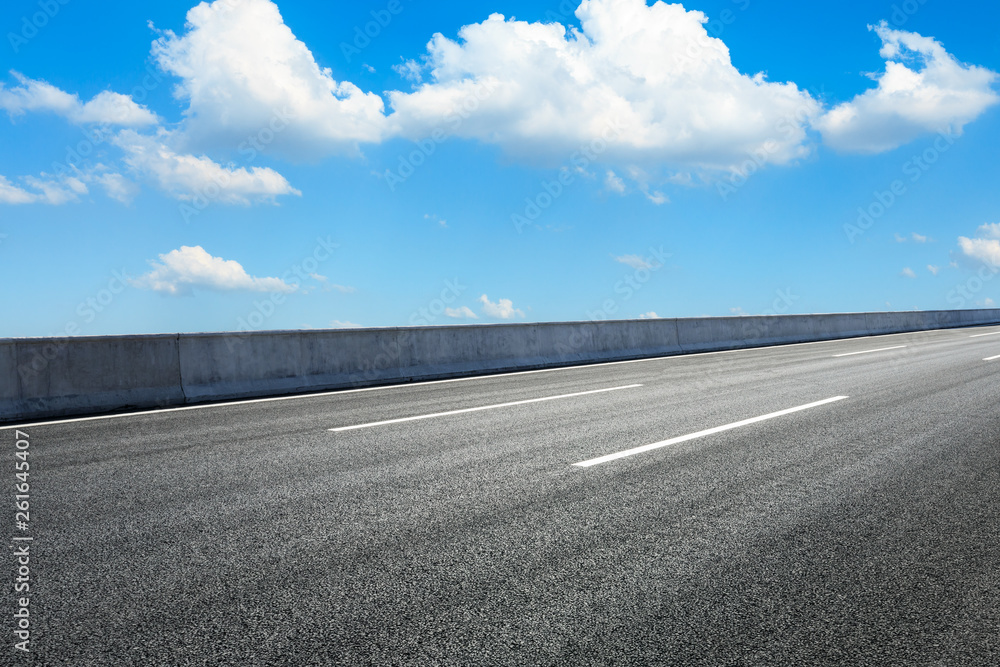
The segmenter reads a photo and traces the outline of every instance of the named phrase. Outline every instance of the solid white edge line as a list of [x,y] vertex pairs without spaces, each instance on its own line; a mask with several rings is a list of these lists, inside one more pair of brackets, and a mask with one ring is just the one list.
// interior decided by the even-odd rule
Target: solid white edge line
[[905,345],[898,345],[900,346],[895,346],[876,349],[832,355],[834,358],[858,355],[891,350],[904,348],[908,346]]
[[990,358],[985,358],[984,361],[991,361],[995,360],[1000,359],[1000,355],[996,355],[998,356],[988,357]]
[[492,380],[521,375],[578,370],[599,367],[638,363],[644,363],[723,354],[729,354],[830,343],[837,343],[887,337],[928,333],[950,333],[957,329],[935,329],[889,334],[882,334],[796,343],[790,343],[708,352],[682,353],[620,361],[592,363],[524,371],[503,372],[449,379],[410,382],[353,389],[345,389],[223,402],[211,402],[200,405],[155,409],[113,414],[25,423],[0,424],[0,431],[21,428],[26,428],[152,415],[166,413],[291,400],[299,400],[374,391],[384,391],[448,383],[482,380]]
[[582,396],[640,387],[644,385],[637,384],[623,386],[545,397],[463,409],[380,421],[327,429],[332,432],[340,432],[420,420],[493,409]]
[[975,338],[987,336],[1000,335],[1000,330],[995,332],[986,333],[982,334],[978,334],[969,336],[969,338]]
[[764,415],[674,438],[572,464],[577,467],[590,467],[623,458],[714,434],[771,419],[835,402],[849,398],[846,395],[834,397]]

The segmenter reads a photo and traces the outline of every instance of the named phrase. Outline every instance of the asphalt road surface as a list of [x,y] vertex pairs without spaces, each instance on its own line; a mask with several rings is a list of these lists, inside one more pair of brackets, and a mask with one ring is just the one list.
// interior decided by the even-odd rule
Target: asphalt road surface
[[[9,555],[3,604],[5,653],[16,664],[61,665],[627,665],[998,665],[1000,649],[1000,357],[1000,327],[907,334],[657,359],[23,426],[2,428],[4,478],[14,481],[17,432],[30,442],[30,522],[23,532],[14,525],[14,484],[6,482]],[[30,543],[30,655],[14,649],[16,550]]]

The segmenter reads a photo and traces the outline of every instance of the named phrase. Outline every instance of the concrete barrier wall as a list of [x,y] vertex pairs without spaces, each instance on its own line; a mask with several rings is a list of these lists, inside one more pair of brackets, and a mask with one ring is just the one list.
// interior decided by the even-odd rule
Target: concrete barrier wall
[[527,368],[534,368],[644,356],[675,354],[682,352],[677,340],[676,319],[662,319],[634,322],[590,322],[410,328],[398,330],[398,346],[401,354],[399,368],[401,376],[411,378],[427,375],[446,376],[479,372]]
[[865,314],[845,314],[841,315],[806,315],[705,318],[679,319],[677,323],[680,344],[683,352],[700,352],[778,344],[782,344],[854,337],[869,335],[869,330]]
[[0,421],[9,422],[232,399],[443,378],[586,363],[976,325],[1000,323],[1000,309],[985,310],[766,316],[340,330],[29,339],[0,339]]
[[196,334],[179,336],[180,370],[184,394],[188,402],[290,393],[337,387],[360,386],[400,380],[396,329],[353,330],[293,332],[264,332],[248,334]]
[[17,362],[15,342],[9,339],[0,343],[0,420],[5,418],[12,419],[16,418],[23,413],[21,402],[20,386],[17,371]]
[[181,384],[177,335],[156,335],[152,336],[130,336],[0,340],[0,378],[4,378],[4,387],[0,391],[0,419],[6,420],[103,412],[134,406],[150,407],[183,404],[185,399]]

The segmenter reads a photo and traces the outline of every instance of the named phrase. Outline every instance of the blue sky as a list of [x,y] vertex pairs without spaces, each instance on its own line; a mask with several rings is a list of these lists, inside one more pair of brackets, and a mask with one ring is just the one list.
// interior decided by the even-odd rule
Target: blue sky
[[717,0],[669,6],[633,0],[533,3],[503,0],[454,4],[390,0],[346,3],[252,0],[144,3],[9,0],[0,10],[0,240],[2,336],[25,336],[279,329],[987,307],[1000,301],[1000,206],[995,155],[1000,142],[999,9],[976,1],[804,3]]

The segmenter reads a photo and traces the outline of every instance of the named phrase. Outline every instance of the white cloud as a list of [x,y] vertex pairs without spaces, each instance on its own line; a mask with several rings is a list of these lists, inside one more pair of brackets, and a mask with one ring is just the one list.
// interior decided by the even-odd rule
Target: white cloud
[[43,173],[38,177],[23,177],[25,186],[16,185],[0,174],[0,204],[37,204],[60,205],[78,202],[81,195],[89,194],[88,185],[95,183],[103,188],[108,196],[126,204],[132,201],[138,190],[138,186],[120,174],[112,171],[102,163],[87,170],[73,169],[73,174],[56,177]]
[[24,177],[25,188],[15,184],[0,174],[0,204],[16,205],[21,204],[36,204],[59,205],[79,201],[79,196],[89,192],[87,186],[79,177],[63,177],[57,180],[43,173],[40,177]]
[[78,178],[70,176],[55,180],[43,173],[41,178],[33,177],[26,177],[25,181],[29,187],[39,191],[38,201],[42,203],[57,205],[78,201],[78,197],[89,192],[85,183]]
[[665,203],[669,202],[669,198],[660,191],[654,191],[644,190],[645,195],[649,201],[656,205],[661,205]]
[[405,60],[401,63],[393,66],[392,69],[405,80],[415,83],[420,83],[423,77],[422,72],[422,67],[416,60]]
[[277,197],[283,195],[302,195],[281,174],[269,168],[256,167],[246,168],[233,168],[220,165],[208,158],[176,153],[159,140],[127,130],[120,133],[113,141],[127,153],[124,160],[129,167],[152,180],[156,185],[177,199],[183,201],[191,201],[202,198],[218,203],[247,205],[256,202],[274,202]]
[[129,180],[122,175],[117,173],[104,173],[93,177],[104,189],[108,196],[122,203],[127,204],[131,202],[138,193],[139,188],[135,183]]
[[277,6],[268,0],[221,0],[211,3],[202,2],[188,12],[186,30],[182,36],[166,30],[153,45],[153,56],[164,70],[182,78],[174,94],[188,103],[184,136],[194,150],[208,150],[218,147],[231,148],[269,131],[275,151],[294,158],[314,157],[332,153],[357,153],[359,142],[378,142],[384,137],[384,104],[380,96],[362,91],[352,83],[334,81],[330,68],[320,68],[308,47],[285,24]]
[[35,203],[38,194],[30,193],[12,183],[5,177],[0,174],[0,203],[5,204],[22,204]]
[[655,262],[636,254],[626,254],[628,255],[617,256],[613,257],[615,261],[627,265],[636,270],[647,269],[653,269],[658,268],[659,265]]
[[876,153],[896,148],[924,134],[944,131],[960,135],[964,126],[1000,100],[992,87],[998,75],[983,67],[962,64],[936,40],[911,32],[890,29],[884,20],[879,26],[868,26],[877,33],[883,44],[880,54],[886,61],[886,70],[877,77],[878,86],[830,110],[815,122],[815,127],[822,133],[824,141],[836,150],[845,152]]
[[436,33],[429,43],[425,66],[430,80],[411,93],[388,92],[394,114],[388,118],[395,131],[412,138],[426,136],[434,128],[446,127],[458,135],[501,146],[509,154],[551,162],[564,161],[583,145],[608,140],[601,158],[605,162],[648,163],[710,169],[730,169],[758,153],[766,163],[786,163],[807,154],[806,129],[809,119],[819,114],[821,105],[793,83],[772,83],[762,74],[747,76],[732,66],[727,45],[707,33],[705,13],[659,2],[649,7],[644,0],[584,0],[576,12],[583,29],[568,29],[557,23],[528,23],[493,14],[484,22],[461,27],[458,42]]
[[929,238],[927,236],[921,235],[915,232],[913,232],[911,236],[912,240],[917,243],[924,243],[928,242]]
[[132,281],[133,286],[173,295],[190,294],[194,287],[220,291],[243,291],[285,293],[295,292],[296,287],[279,278],[263,278],[251,277],[238,262],[212,256],[200,246],[182,246],[181,248],[159,256],[159,262],[151,261],[152,271]]
[[979,227],[977,231],[979,237],[991,239],[1000,239],[1000,223],[994,223],[990,224],[985,224]]
[[[123,130],[110,141],[124,151],[123,162],[137,174],[150,180],[164,191],[181,201],[205,200],[225,204],[273,203],[279,195],[302,195],[282,175],[272,169],[263,167],[239,168],[221,165],[208,158],[176,153],[162,140],[171,136],[161,129],[158,138],[141,135],[132,130]],[[40,204],[58,205],[80,201],[78,197],[89,193],[88,184],[99,184],[110,197],[128,205],[138,193],[138,185],[106,165],[99,164],[86,170],[73,169],[73,174],[54,177],[45,173],[21,178],[22,184],[15,184],[0,174],[0,204]]]
[[478,317],[468,306],[462,306],[458,308],[445,308],[445,314],[447,317],[459,319],[478,319]]
[[996,305],[993,299],[991,298],[987,298],[981,303],[985,307],[993,307]]
[[[960,63],[935,40],[881,25],[877,28],[887,69],[877,77],[877,87],[830,110],[793,83],[769,82],[764,73],[743,73],[733,66],[727,44],[709,34],[706,14],[675,4],[642,0],[583,0],[576,11],[579,29],[555,23],[529,23],[493,13],[485,21],[461,27],[454,40],[435,33],[421,56],[402,60],[395,70],[414,84],[413,91],[385,91],[393,114],[387,116],[382,96],[334,78],[287,26],[272,0],[215,0],[193,7],[181,32],[160,31],[151,55],[163,70],[178,77],[175,95],[186,107],[183,120],[171,134],[161,129],[152,137],[124,131],[117,139],[127,164],[179,200],[190,200],[220,184],[219,203],[244,204],[300,193],[273,169],[225,167],[219,163],[237,151],[272,152],[293,159],[310,159],[338,153],[358,154],[362,146],[396,138],[425,139],[437,132],[498,146],[507,154],[528,162],[568,165],[583,146],[590,152],[587,169],[574,162],[572,168],[595,176],[604,172],[607,190],[621,194],[634,188],[657,206],[670,200],[656,185],[711,181],[713,172],[743,173],[747,165],[788,164],[811,153],[810,129],[819,129],[830,146],[845,151],[876,152],[897,146],[921,134],[947,128],[957,132],[1000,98],[992,88],[998,75],[987,69]],[[13,115],[45,109],[81,124],[106,123],[136,128],[160,123],[158,116],[128,97],[106,90],[84,104],[77,95],[15,73],[19,85],[0,88],[0,107]],[[135,191],[123,177],[102,176],[100,182],[110,196],[127,202]],[[0,185],[0,201],[19,201],[37,196],[20,184]]]
[[914,271],[911,268],[907,267],[902,270],[901,275],[904,277],[913,279],[917,277]]
[[316,273],[309,273],[309,277],[322,285],[322,291],[336,291],[342,294],[349,294],[357,292],[356,287],[348,286],[329,282],[329,277]]
[[938,275],[940,271],[940,267],[933,265],[928,264],[927,267],[928,271],[933,275],[936,276]]
[[115,125],[127,127],[139,127],[153,125],[158,122],[157,116],[144,107],[135,103],[130,97],[110,91],[103,91],[85,104],[69,118],[74,122],[82,124],[86,123]]
[[[660,205],[669,202],[669,198],[661,192],[652,189],[650,185],[651,177],[646,171],[634,165],[629,165],[628,170],[630,178],[635,181],[639,189],[649,201],[656,205]],[[666,181],[678,184],[689,184],[690,180],[690,174],[674,174],[667,177]]]
[[0,107],[14,117],[29,112],[47,111],[58,114],[77,124],[100,124],[130,127],[139,127],[153,125],[159,122],[157,116],[145,107],[134,102],[130,97],[109,91],[103,91],[86,103],[82,103],[77,95],[68,93],[46,82],[30,79],[17,72],[11,72],[21,85],[13,88],[7,88],[0,82]]
[[961,249],[966,257],[995,266],[1000,267],[1000,239],[970,239],[966,237],[959,237],[958,241]]
[[484,293],[479,300],[483,304],[482,311],[489,317],[501,319],[511,319],[517,317],[525,317],[524,312],[519,309],[515,309],[511,299],[500,299],[495,303],[491,302]]
[[348,321],[332,320],[330,323],[330,328],[338,329],[349,328],[363,328],[363,326],[359,324]]
[[605,185],[609,190],[620,194],[624,194],[626,187],[623,179],[616,175],[614,171],[608,170],[606,173]]
[[1000,224],[993,223],[980,226],[977,231],[977,238],[959,237],[957,241],[962,254],[952,253],[952,266],[957,267],[962,266],[968,269],[976,269],[981,268],[983,264],[996,268],[1000,268]]
[[8,88],[0,82],[0,107],[13,116],[18,116],[30,111],[48,111],[66,117],[82,106],[78,96],[70,94],[44,81],[32,80],[17,72],[11,70],[11,75],[22,85],[12,88]]
[[650,311],[639,315],[639,319],[658,319],[661,317],[654,311]]

